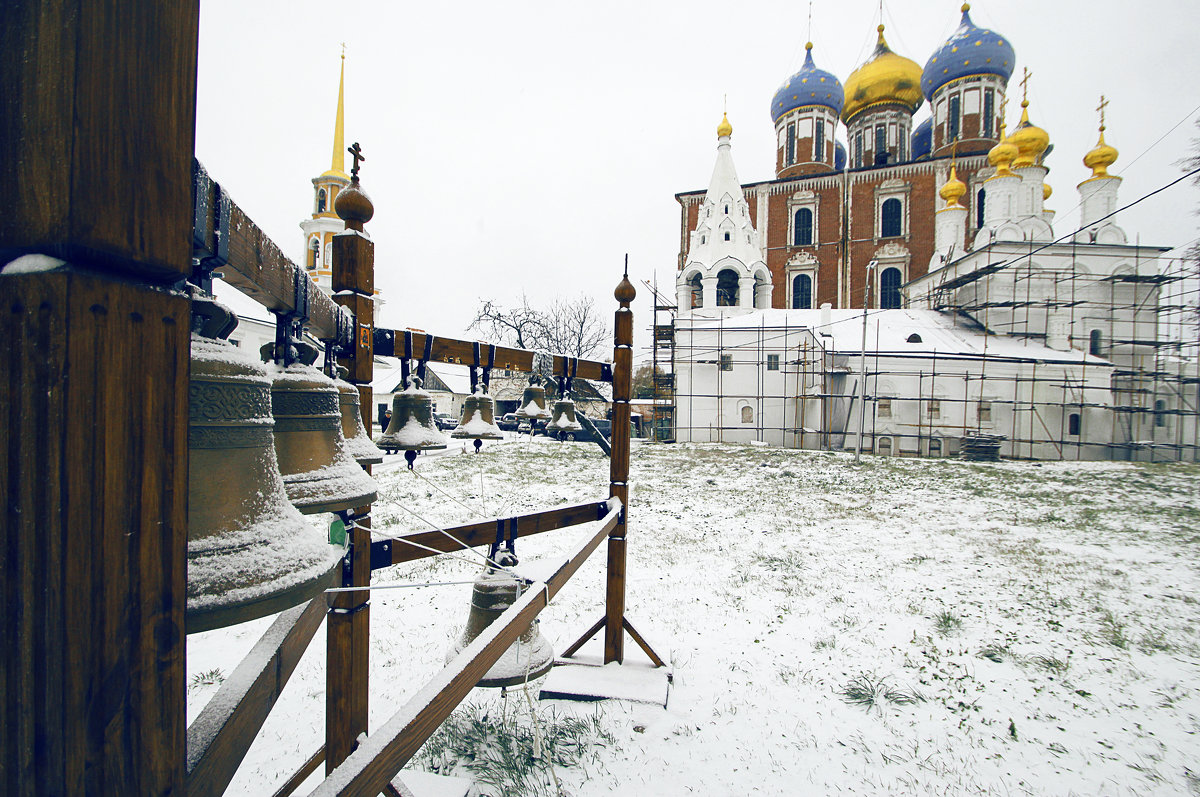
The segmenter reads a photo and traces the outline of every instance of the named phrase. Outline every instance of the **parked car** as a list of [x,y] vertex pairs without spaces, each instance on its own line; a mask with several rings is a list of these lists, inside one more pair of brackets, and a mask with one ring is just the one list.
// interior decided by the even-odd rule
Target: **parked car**
[[[561,439],[568,441],[589,442],[594,442],[594,438],[588,429],[585,427],[577,432],[567,432],[560,435]],[[606,419],[591,419],[597,430],[597,431],[604,435],[606,439],[611,439],[611,421]],[[545,428],[545,422],[539,422],[541,425],[535,430],[535,434],[548,434]]]
[[443,431],[452,430],[457,427],[459,421],[451,416],[443,413],[433,413],[434,421],[438,429]]
[[502,431],[517,431],[520,421],[516,413],[505,413],[496,423]]

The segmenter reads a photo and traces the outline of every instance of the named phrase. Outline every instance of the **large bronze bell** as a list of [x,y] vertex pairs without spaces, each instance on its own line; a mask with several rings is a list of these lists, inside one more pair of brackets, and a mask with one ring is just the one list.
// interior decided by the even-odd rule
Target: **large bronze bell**
[[377,464],[383,462],[383,451],[372,442],[363,424],[360,408],[360,395],[358,389],[344,379],[348,369],[339,366],[339,377],[334,381],[339,393],[339,405],[342,431],[346,446],[352,456],[359,465]]
[[515,413],[518,418],[532,420],[546,420],[552,417],[547,407],[545,388],[536,382],[536,374],[531,380],[529,385],[525,388],[520,408]]
[[339,391],[334,382],[315,368],[301,361],[277,371],[271,387],[272,410],[275,421],[275,448],[288,498],[303,514],[343,511],[373,503],[377,496],[377,487],[374,481],[355,461],[348,449],[342,432]]
[[551,435],[562,434],[562,435],[580,432],[583,428],[577,419],[576,414],[575,403],[568,398],[560,398],[554,402],[553,417],[547,425],[547,433]]
[[[514,575],[489,564],[474,581],[471,604],[466,627],[462,636],[449,650],[446,660],[450,660],[477,638],[488,626],[517,600],[521,593],[522,582]],[[554,657],[552,646],[539,631],[539,622],[536,618],[477,683],[477,687],[500,687],[515,686],[545,675],[553,667]]]
[[378,441],[379,446],[388,451],[404,450],[411,466],[416,451],[445,449],[448,442],[433,420],[433,401],[429,394],[421,389],[421,379],[410,376],[407,388],[393,397],[392,415],[385,433]]
[[456,439],[497,440],[503,439],[503,433],[495,423],[494,416],[494,401],[482,386],[465,399],[459,425],[451,433],[451,437]]
[[344,550],[328,543],[327,535],[289,503],[276,461],[271,410],[271,382],[267,368],[245,356],[227,341],[192,336],[188,441],[189,469],[186,625],[188,634],[223,627],[275,613],[313,598],[328,585]]

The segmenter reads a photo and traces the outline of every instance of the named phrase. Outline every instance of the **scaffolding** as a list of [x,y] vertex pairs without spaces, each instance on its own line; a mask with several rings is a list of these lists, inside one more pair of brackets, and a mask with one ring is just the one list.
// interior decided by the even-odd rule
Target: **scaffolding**
[[[857,338],[850,347],[844,334],[838,345],[813,310],[793,314],[792,318],[813,320],[802,324],[786,320],[787,314],[679,314],[662,337],[663,362],[670,362],[675,438],[838,450],[854,447],[864,409],[862,451],[905,456],[946,456],[959,453],[965,440],[999,437],[1004,457],[1046,460],[1104,459],[1196,462],[1200,448],[1200,277],[1195,260],[1159,258],[1163,250],[1139,246],[1103,247],[1106,258],[1121,248],[1121,267],[1104,273],[1096,267],[1096,248],[1068,243],[1038,246],[1040,258],[1029,242],[990,245],[937,272],[909,284],[908,307],[942,311],[939,318],[975,344],[956,351],[908,352],[893,343],[880,344],[880,313],[904,311],[854,311],[874,317],[875,339],[862,355]],[[1030,343],[1028,358],[1013,356],[1013,343]],[[660,342],[656,297],[655,350],[657,368]],[[865,378],[863,408],[858,408],[858,379]]]
[[643,281],[650,290],[654,303],[652,330],[653,345],[652,350],[652,411],[650,439],[657,442],[675,442],[675,372],[674,351],[675,333],[674,320],[677,307],[659,292],[656,277],[653,284]]

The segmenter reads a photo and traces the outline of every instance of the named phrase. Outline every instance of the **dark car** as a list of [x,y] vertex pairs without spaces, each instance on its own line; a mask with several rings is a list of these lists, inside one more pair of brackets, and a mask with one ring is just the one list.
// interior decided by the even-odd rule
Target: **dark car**
[[458,421],[451,416],[443,413],[434,413],[433,415],[435,423],[438,429],[443,431],[448,430],[452,430],[457,427]]
[[502,431],[517,431],[521,419],[514,413],[505,413],[496,423]]
[[[579,431],[562,433],[555,435],[566,441],[594,442],[594,438],[590,431],[585,427]],[[611,439],[611,421],[606,419],[593,419],[592,422],[598,431],[607,439]],[[548,433],[545,427],[545,422],[539,422],[540,425],[536,428],[534,433],[544,435]]]

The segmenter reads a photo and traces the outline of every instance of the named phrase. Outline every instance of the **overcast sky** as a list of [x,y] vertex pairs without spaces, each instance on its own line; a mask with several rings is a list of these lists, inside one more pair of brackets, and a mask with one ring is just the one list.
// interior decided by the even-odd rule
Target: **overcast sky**
[[[514,303],[524,291],[535,305],[585,292],[610,316],[625,252],[637,288],[638,358],[645,354],[651,302],[641,280],[654,280],[671,297],[679,242],[679,209],[674,193],[707,187],[724,96],[733,128],[733,154],[742,183],[772,178],[775,140],[768,107],[775,89],[803,63],[808,7],[804,2],[529,2],[345,2],[203,0],[201,19],[196,153],[212,175],[295,261],[304,253],[299,223],[311,213],[313,177],[330,167],[341,41],[346,43],[346,142],[359,141],[367,158],[361,178],[377,209],[367,229],[376,243],[376,283],[387,301],[376,323],[460,336],[482,297]],[[1048,161],[1056,235],[1073,230],[1078,220],[1076,185],[1090,174],[1080,159],[1096,142],[1098,95],[1109,97],[1106,139],[1121,151],[1113,172],[1125,178],[1119,199],[1122,206],[1178,177],[1200,113],[1200,3],[1188,0],[973,2],[972,19],[1010,38],[1020,66],[1031,68],[1031,119],[1047,130],[1055,149]],[[815,1],[811,33],[817,64],[845,80],[872,50],[879,13],[876,0]],[[897,0],[885,4],[886,35],[893,50],[923,65],[932,51],[958,27],[959,1]],[[1121,224],[1143,243],[1182,247],[1200,235],[1200,191],[1183,183],[1122,214]],[[1009,129],[1018,121],[1020,91],[1015,75],[1010,88]]]

